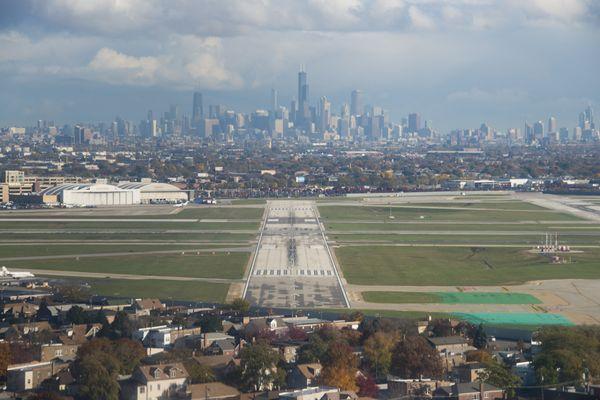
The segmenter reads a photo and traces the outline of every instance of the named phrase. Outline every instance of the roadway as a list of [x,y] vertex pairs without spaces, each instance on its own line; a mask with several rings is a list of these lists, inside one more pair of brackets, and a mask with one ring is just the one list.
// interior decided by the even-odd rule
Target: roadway
[[268,202],[255,251],[243,295],[251,304],[266,307],[304,308],[321,307],[336,308],[350,306],[332,254],[327,242],[322,224],[314,201],[298,200],[274,200]]

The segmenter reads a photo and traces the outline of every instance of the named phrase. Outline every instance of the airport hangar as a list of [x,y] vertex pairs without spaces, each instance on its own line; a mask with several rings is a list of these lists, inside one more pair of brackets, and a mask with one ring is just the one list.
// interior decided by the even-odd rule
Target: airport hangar
[[176,186],[164,183],[153,183],[123,182],[117,186],[109,184],[100,183],[88,184],[63,184],[45,189],[40,194],[43,203],[50,204],[60,204],[76,206],[119,206],[145,204],[161,202],[180,202],[189,200],[189,192],[180,189]]

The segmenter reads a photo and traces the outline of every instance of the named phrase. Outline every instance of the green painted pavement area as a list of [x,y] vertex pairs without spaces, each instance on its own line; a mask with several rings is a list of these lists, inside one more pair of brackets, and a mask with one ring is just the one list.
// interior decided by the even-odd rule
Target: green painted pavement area
[[421,304],[432,303],[455,304],[540,304],[541,302],[535,297],[529,294],[521,293],[493,292],[403,292],[369,291],[362,293],[364,300],[369,302],[380,303],[414,303]]
[[559,314],[519,313],[455,313],[454,315],[460,319],[463,319],[474,324],[495,325],[522,325],[533,326],[552,325],[573,326],[574,324],[567,318]]

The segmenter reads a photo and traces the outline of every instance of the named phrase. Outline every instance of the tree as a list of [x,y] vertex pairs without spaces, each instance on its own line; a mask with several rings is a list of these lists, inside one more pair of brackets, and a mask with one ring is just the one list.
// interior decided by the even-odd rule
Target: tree
[[86,357],[78,362],[74,370],[77,381],[80,385],[78,393],[78,398],[88,400],[119,400],[119,385],[117,381],[117,375],[116,371],[110,371],[100,360],[93,357]]
[[329,345],[322,362],[323,368],[320,379],[323,384],[339,388],[343,390],[348,390],[355,391],[358,389],[356,383],[356,378],[358,363],[358,359],[349,345],[343,342],[335,342]]
[[241,381],[243,386],[248,389],[258,391],[267,388],[273,384],[275,380],[275,376],[276,366],[279,359],[279,354],[268,345],[262,342],[258,342],[254,344],[244,347],[240,353]]
[[51,313],[49,309],[48,310],[48,306],[47,299],[43,298],[40,303],[40,304],[36,313],[36,319],[42,321],[49,321],[51,318]]
[[309,363],[320,362],[323,358],[328,347],[328,344],[320,336],[316,334],[312,334],[309,338],[309,342],[301,347],[299,351],[299,355],[298,360],[301,363]]
[[378,393],[379,389],[374,378],[370,375],[366,375],[360,374],[356,381],[359,388],[358,395],[362,397],[366,397],[377,398]]
[[122,311],[118,311],[115,315],[115,317],[111,325],[112,338],[131,338],[133,332],[133,328],[130,320],[126,312]]
[[596,327],[586,327],[562,328],[550,327],[541,330],[537,339],[542,342],[541,350],[532,362],[539,382],[543,380],[544,384],[553,384],[561,382],[582,382],[585,373],[588,377],[600,377],[600,330]]
[[11,349],[9,344],[7,343],[0,343],[0,379],[2,380],[6,377],[7,368],[11,363]]
[[87,317],[86,313],[82,307],[75,305],[68,310],[66,316],[67,321],[73,324],[80,324],[87,323]]
[[398,340],[397,335],[393,333],[376,332],[364,342],[364,346],[363,353],[372,371],[374,371],[376,377],[388,375],[392,360],[392,351]]
[[504,389],[509,398],[512,398],[515,394],[515,390],[521,383],[521,379],[510,371],[510,369],[499,363],[493,360],[485,363],[485,368],[483,372],[479,373],[479,379],[484,382],[500,388]]
[[308,338],[308,334],[303,330],[294,326],[293,326],[289,328],[288,332],[288,336],[291,340],[306,341]]
[[465,353],[467,362],[477,362],[486,363],[492,361],[492,358],[491,354],[484,350],[472,350]]
[[351,322],[356,321],[362,322],[364,319],[364,313],[358,310],[357,310],[345,315],[344,319]]
[[396,375],[402,378],[418,378],[422,377],[431,378],[435,378],[441,376],[443,372],[443,366],[442,361],[437,351],[429,344],[427,340],[420,336],[408,336],[402,340],[395,346],[392,357],[392,365],[391,372]]
[[247,314],[250,308],[250,304],[247,300],[240,298],[235,298],[230,305],[231,309],[238,311],[243,314]]
[[439,337],[449,336],[453,335],[453,329],[450,320],[446,319],[435,319],[431,324],[431,330],[434,336]]
[[222,320],[218,316],[212,315],[205,315],[200,319],[199,324],[203,332],[215,332],[223,330],[222,324]]
[[483,324],[479,324],[475,330],[474,329],[473,338],[473,344],[476,348],[481,349],[486,348],[487,346],[487,335],[484,329]]
[[215,376],[212,369],[208,366],[202,365],[197,362],[192,360],[189,360],[184,363],[185,368],[189,374],[189,378],[192,384],[199,384],[213,382],[216,380]]
[[142,358],[146,355],[144,349],[139,342],[129,339],[124,338],[115,341],[111,341],[105,338],[98,338],[85,343],[78,349],[77,355],[78,359],[82,359],[92,358],[103,361],[109,370],[123,375],[130,374],[133,370],[140,362]]
[[61,285],[56,294],[58,300],[70,303],[86,303],[90,296],[89,289],[83,287],[79,285]]

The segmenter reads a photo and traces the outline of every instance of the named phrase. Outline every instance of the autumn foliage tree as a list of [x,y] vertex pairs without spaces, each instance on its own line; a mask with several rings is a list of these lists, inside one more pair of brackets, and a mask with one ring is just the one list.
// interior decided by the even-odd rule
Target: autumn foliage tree
[[323,368],[320,379],[323,384],[330,386],[337,387],[343,390],[357,391],[358,387],[356,381],[356,376],[358,369],[358,360],[352,349],[347,343],[341,341],[330,344],[322,360]]
[[407,336],[395,346],[392,356],[392,366],[391,371],[393,374],[402,378],[419,378],[421,377],[434,378],[441,376],[443,372],[443,363],[437,351],[430,345],[426,339],[420,336]]
[[383,376],[387,375],[390,369],[392,361],[392,351],[398,340],[397,334],[378,331],[369,337],[364,343],[363,353],[372,371],[378,376]]
[[10,347],[8,343],[0,343],[0,380],[3,380],[5,378],[8,365],[10,365],[11,361],[11,351]]
[[377,397],[379,389],[374,378],[370,375],[364,375],[360,374],[356,380],[357,384],[359,388],[358,395],[362,397],[378,398]]
[[80,385],[79,398],[94,400],[117,400],[119,396],[119,386],[116,376],[130,374],[146,354],[140,343],[129,339],[122,339],[111,341],[105,338],[99,338],[85,343],[78,349],[77,358],[73,369],[75,377]]

